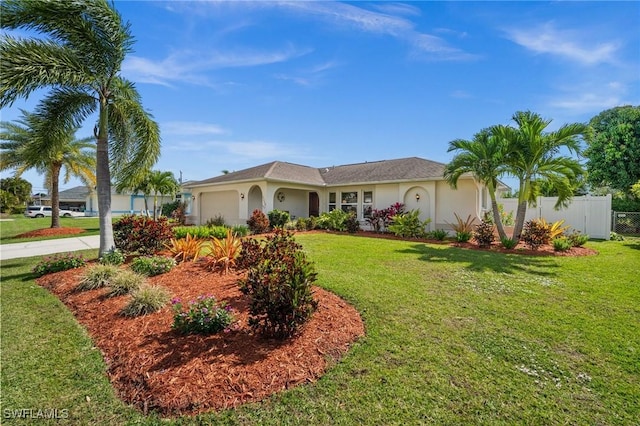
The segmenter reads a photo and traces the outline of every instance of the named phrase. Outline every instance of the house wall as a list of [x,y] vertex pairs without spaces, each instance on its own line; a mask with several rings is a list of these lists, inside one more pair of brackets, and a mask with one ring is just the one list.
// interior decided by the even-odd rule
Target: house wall
[[[334,187],[317,187],[302,184],[258,181],[233,183],[196,188],[187,188],[195,196],[190,223],[202,224],[217,214],[222,214],[229,225],[244,224],[256,208],[266,213],[276,209],[288,211],[293,218],[309,216],[309,192],[315,192],[319,195],[320,213],[330,211],[329,193],[336,193],[335,208],[342,208],[341,197],[343,192],[356,192],[358,218],[363,226],[367,223],[362,211],[368,203],[364,203],[364,192],[371,191],[373,195],[371,209],[384,209],[398,202],[404,203],[408,210],[420,209],[421,220],[432,219],[427,230],[451,228],[446,222],[455,222],[454,212],[465,217],[469,214],[478,217],[482,214],[481,201],[483,188],[475,184],[472,179],[461,179],[457,190],[452,189],[447,183],[440,181],[409,182],[338,186]],[[281,202],[278,197],[279,192],[285,196]]]
[[[144,198],[142,195],[120,194],[111,194],[111,213],[115,216],[119,216],[129,214],[144,214]],[[95,194],[87,197],[85,215],[88,216],[98,216],[98,206],[97,195]],[[157,201],[158,209],[163,204],[168,203],[173,201],[173,197],[169,196],[158,196]],[[150,195],[147,199],[147,203],[151,216],[153,213],[153,209],[154,197]]]
[[235,224],[239,222],[239,205],[240,193],[235,190],[227,190],[225,191],[207,192],[201,194],[200,198],[199,211],[200,223],[203,224],[209,220],[218,216],[222,216],[227,224]]
[[457,223],[454,213],[461,217],[465,218],[470,214],[480,220],[482,215],[481,201],[483,188],[478,186],[472,179],[462,179],[458,181],[457,189],[453,189],[446,181],[437,181],[436,186],[435,218],[432,224],[434,229],[440,229],[451,230],[449,223]]

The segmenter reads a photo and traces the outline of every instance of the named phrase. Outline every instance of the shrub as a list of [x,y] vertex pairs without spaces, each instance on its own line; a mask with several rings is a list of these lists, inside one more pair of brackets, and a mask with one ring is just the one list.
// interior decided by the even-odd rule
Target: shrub
[[169,272],[176,264],[175,259],[161,256],[146,256],[144,257],[139,257],[133,260],[130,266],[131,270],[139,274],[150,277]]
[[355,212],[352,212],[348,217],[346,221],[345,222],[345,227],[347,232],[350,233],[355,233],[361,230],[360,223],[357,218]]
[[610,240],[613,241],[624,241],[624,237],[621,235],[615,232],[610,232]]
[[307,230],[308,222],[310,220],[302,217],[300,217],[296,220],[295,225],[295,229],[299,231],[303,231]]
[[257,209],[253,211],[251,218],[247,219],[247,224],[252,234],[260,234],[265,233],[269,231],[269,219],[261,210]]
[[164,244],[173,236],[173,232],[166,217],[161,217],[156,220],[145,216],[140,216],[126,215],[113,224],[114,239],[116,247],[126,253],[153,254],[161,250]]
[[85,266],[86,262],[83,256],[72,253],[60,253],[45,257],[39,262],[35,266],[32,271],[38,277],[47,274],[81,267]]
[[120,272],[120,270],[116,265],[110,264],[97,264],[87,269],[82,276],[79,283],[76,287],[76,290],[83,291],[96,289],[108,286],[110,283],[112,278]]
[[178,223],[184,225],[186,218],[186,203],[179,200],[175,200],[172,202],[166,203],[161,206],[161,214],[172,219]]
[[194,301],[190,301],[186,311],[183,310],[183,306],[180,299],[175,299],[171,302],[173,307],[174,315],[174,320],[172,328],[183,334],[213,334],[222,331],[229,331],[235,320],[233,310],[223,302],[218,304],[214,296],[200,296]]
[[219,238],[217,239],[225,238],[227,234],[227,230],[231,229],[225,226],[213,226],[209,228],[209,238]]
[[288,212],[283,211],[275,209],[268,213],[268,217],[271,228],[283,228],[290,219],[290,216]]
[[480,224],[476,225],[475,230],[473,235],[473,239],[477,242],[478,246],[482,248],[490,247],[495,238],[494,231],[494,225],[490,222],[485,220],[481,220]]
[[266,240],[259,261],[250,267],[247,277],[239,282],[241,292],[250,297],[250,318],[249,323],[253,329],[270,336],[284,338],[292,336],[302,325],[308,321],[317,307],[317,303],[313,298],[311,287],[317,276],[313,266],[306,258],[301,246],[294,241],[290,232],[277,230],[275,234]]
[[206,226],[174,226],[173,229],[173,237],[177,239],[181,239],[186,237],[188,235],[198,238],[203,239],[209,238],[211,234],[211,228]]
[[99,263],[106,265],[113,265],[117,266],[122,265],[125,261],[125,256],[121,251],[116,248],[112,248],[101,256],[99,259]]
[[405,238],[417,238],[425,236],[425,227],[430,223],[430,219],[423,221],[419,218],[420,210],[413,210],[407,213],[403,213],[393,216],[393,221],[387,228],[396,235]]
[[552,240],[560,237],[564,235],[565,231],[569,229],[569,226],[562,226],[565,220],[556,221],[551,224],[547,223],[545,219],[541,218],[539,221],[541,226],[549,228],[549,241],[545,242],[547,243]]
[[[515,215],[513,211],[508,212],[510,213],[505,213],[503,204],[498,204],[498,209],[500,217],[501,223],[505,226],[513,226],[515,222],[513,215]],[[493,224],[493,214],[492,209],[484,214],[484,220]]]
[[432,231],[427,234],[426,235],[427,238],[435,240],[442,241],[448,236],[448,232],[446,230],[442,229],[437,229],[433,231]]
[[226,225],[223,215],[219,214],[218,214],[212,218],[208,219],[205,224],[208,227],[225,227]]
[[115,275],[111,279],[107,288],[108,288],[107,297],[113,297],[130,293],[140,288],[146,281],[145,277],[130,270],[121,270]]
[[502,239],[501,237],[501,245],[506,249],[510,250],[514,248],[517,244],[517,241],[507,237],[503,237]]
[[567,237],[561,237],[557,238],[554,238],[552,241],[553,246],[555,251],[560,251],[562,252],[567,251],[572,248],[572,247],[571,243]]
[[245,225],[235,225],[231,228],[232,230],[234,235],[238,237],[244,237],[248,235],[250,231],[249,232],[249,228]]
[[210,252],[207,256],[206,267],[211,270],[220,270],[220,273],[227,273],[231,267],[235,267],[237,257],[239,257],[242,246],[241,240],[232,234],[232,230],[228,228],[226,237],[221,239],[217,238],[212,238]]
[[179,262],[194,261],[198,258],[203,247],[204,241],[198,238],[192,237],[189,233],[185,238],[181,239],[172,238],[165,246],[173,256],[175,260]]
[[475,222],[476,218],[469,214],[466,220],[462,220],[455,212],[454,214],[457,222],[458,223],[454,224],[447,222],[452,228],[456,233],[456,235],[460,233],[469,235],[469,238],[465,241],[458,241],[461,242],[465,242],[469,240],[471,236],[473,229],[473,223]]
[[589,239],[589,235],[583,234],[582,235],[580,231],[575,230],[574,229],[572,233],[567,235],[567,237],[573,247],[580,247],[584,245]]
[[314,216],[310,216],[307,221],[307,230],[313,230],[318,228],[318,217]]
[[541,246],[549,243],[551,234],[550,227],[544,220],[533,220],[530,220],[525,223],[523,228],[522,239],[529,248],[536,251]]
[[366,219],[368,223],[373,229],[376,232],[386,231],[389,226],[393,221],[393,216],[401,215],[405,213],[405,205],[402,203],[395,203],[385,209],[373,209],[370,215]]
[[261,260],[262,256],[262,248],[261,243],[257,240],[253,238],[249,238],[241,241],[241,248],[239,256],[236,262],[236,267],[239,269],[247,269],[256,264]]
[[159,310],[168,303],[170,296],[168,290],[162,287],[143,284],[136,290],[131,293],[131,298],[122,310],[121,313],[125,316],[133,317],[145,315],[155,312]]
[[465,243],[469,241],[470,240],[472,236],[472,232],[468,231],[457,231],[455,237],[457,242],[461,243]]
[[318,226],[323,229],[342,232],[346,230],[346,222],[350,214],[340,209],[335,209],[329,212],[323,212],[318,220]]

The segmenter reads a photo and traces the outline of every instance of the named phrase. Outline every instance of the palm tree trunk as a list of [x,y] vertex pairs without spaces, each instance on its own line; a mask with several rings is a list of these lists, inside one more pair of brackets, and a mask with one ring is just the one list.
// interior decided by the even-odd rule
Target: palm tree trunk
[[522,199],[518,204],[512,240],[519,242],[524,224],[527,206],[527,201]]
[[507,238],[507,237],[500,215],[499,208],[495,194],[493,191],[490,191],[493,219],[498,231],[499,236],[501,240]]
[[108,107],[106,98],[101,97],[100,102],[100,111],[99,128],[97,136],[96,173],[98,204],[100,231],[100,241],[99,256],[101,256],[110,250],[115,247],[112,224],[111,201],[111,181],[109,165],[108,138]]
[[51,169],[51,197],[52,209],[51,224],[51,228],[60,228],[60,222],[59,199],[59,176],[61,168],[61,165],[57,163],[53,163]]

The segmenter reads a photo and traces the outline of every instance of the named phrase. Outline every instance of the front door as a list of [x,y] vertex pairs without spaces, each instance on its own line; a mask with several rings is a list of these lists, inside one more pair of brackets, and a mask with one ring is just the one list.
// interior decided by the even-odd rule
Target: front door
[[310,192],[309,195],[309,217],[313,216],[318,217],[319,215],[319,197],[317,193],[315,192]]

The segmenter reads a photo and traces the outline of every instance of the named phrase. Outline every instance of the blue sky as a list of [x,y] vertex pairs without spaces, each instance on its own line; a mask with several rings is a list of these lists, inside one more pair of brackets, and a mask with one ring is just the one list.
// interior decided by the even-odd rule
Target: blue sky
[[[640,103],[640,2],[336,2],[116,1],[115,6],[130,25],[136,41],[122,68],[122,75],[136,83],[144,104],[161,126],[162,154],[154,169],[170,171],[186,180],[198,180],[276,160],[318,167],[414,156],[446,163],[453,157],[447,150],[449,141],[459,138],[469,139],[482,128],[496,124],[508,124],[514,112],[529,109],[553,120],[550,130],[569,122],[585,122],[603,110],[620,105]],[[19,108],[32,109],[39,98],[35,95],[0,112],[3,122],[19,118]],[[37,188],[42,188],[42,178],[31,171],[23,176]],[[89,136],[95,119],[91,119],[77,137]],[[62,186],[63,190],[79,184],[73,180]]]

